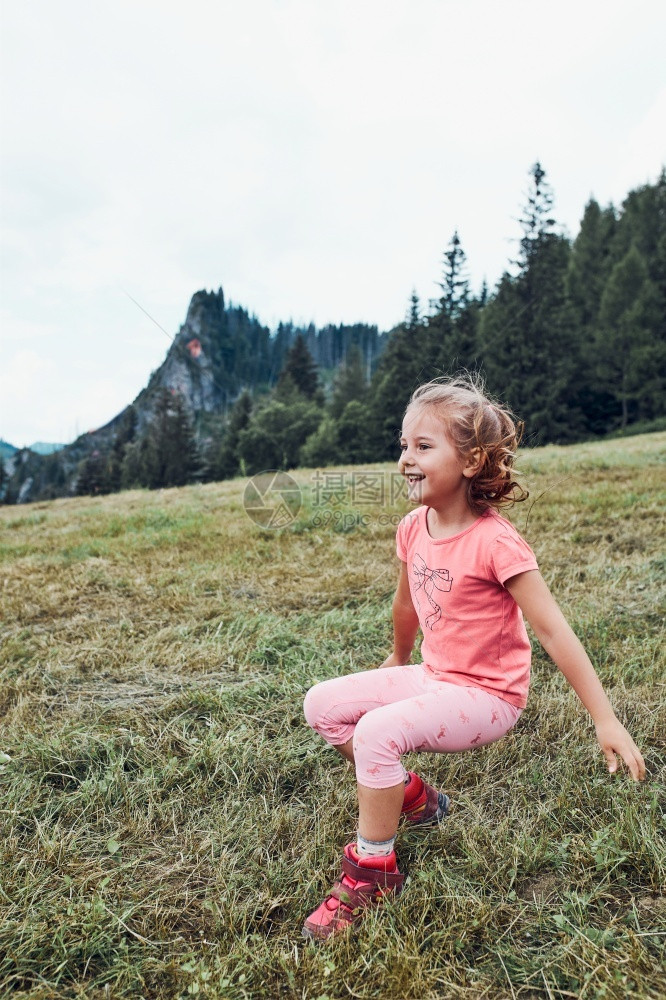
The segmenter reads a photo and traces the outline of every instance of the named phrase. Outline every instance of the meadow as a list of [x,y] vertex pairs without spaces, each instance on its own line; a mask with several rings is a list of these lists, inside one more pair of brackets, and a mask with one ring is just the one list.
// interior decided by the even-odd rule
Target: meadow
[[[400,899],[371,914],[353,936],[321,945],[301,938],[301,923],[338,874],[340,851],[355,831],[353,772],[302,722],[303,693],[317,680],[378,665],[391,649],[391,598],[397,577],[393,522],[409,508],[400,497],[372,503],[348,490],[360,470],[340,470],[338,504],[324,498],[309,469],[291,473],[302,488],[303,504],[295,519],[276,531],[257,527],[242,508],[245,480],[0,508],[0,710],[3,722],[0,749],[0,996],[44,1000],[169,1000],[193,997],[238,1000],[266,998],[414,1000],[498,998],[661,998],[666,995],[665,694],[664,648],[666,432],[623,439],[524,451],[519,463],[532,497],[509,514],[536,551],[542,571],[593,660],[621,719],[644,752],[649,777],[642,785],[607,773],[591,724],[575,696],[535,641],[531,701],[514,731],[499,743],[467,754],[419,756],[418,770],[452,797],[452,814],[437,830],[402,832],[397,857],[410,878]],[[372,467],[388,484],[392,466]]]

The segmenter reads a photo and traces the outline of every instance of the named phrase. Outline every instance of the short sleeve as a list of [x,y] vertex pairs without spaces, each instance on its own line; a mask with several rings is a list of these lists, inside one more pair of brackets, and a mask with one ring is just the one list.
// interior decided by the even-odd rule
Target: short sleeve
[[406,530],[405,519],[402,519],[398,525],[396,533],[396,550],[398,558],[402,561],[406,563],[407,557]]
[[504,585],[505,581],[519,573],[538,569],[538,564],[535,556],[531,548],[518,533],[503,532],[492,543],[490,554],[490,564],[494,574],[499,583]]

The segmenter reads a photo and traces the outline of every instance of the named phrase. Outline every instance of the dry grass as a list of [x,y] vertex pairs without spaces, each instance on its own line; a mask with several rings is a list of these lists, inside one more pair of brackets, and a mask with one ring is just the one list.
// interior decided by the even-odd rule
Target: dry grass
[[316,526],[309,471],[294,473],[305,490],[305,505],[291,526],[272,532],[256,529],[242,511],[243,480],[151,494],[143,492],[0,509],[0,590],[3,608],[0,707],[3,714],[2,817],[0,968],[1,997],[59,998],[373,998],[661,998],[666,993],[663,812],[664,800],[664,464],[666,433],[604,443],[528,451],[521,462],[535,502],[516,509],[513,519],[535,548],[545,575],[594,659],[619,713],[645,752],[650,777],[643,786],[607,776],[584,712],[540,650],[536,650],[532,699],[516,730],[500,743],[471,754],[421,757],[419,765],[456,802],[451,820],[425,838],[412,831],[401,836],[398,857],[411,878],[400,903],[370,917],[355,937],[319,948],[301,941],[300,925],[336,871],[341,846],[354,828],[353,774],[304,727],[300,703],[313,681],[377,664],[389,649],[394,527],[378,518],[406,508],[362,508],[367,523],[355,523],[351,504],[342,504],[345,518]]

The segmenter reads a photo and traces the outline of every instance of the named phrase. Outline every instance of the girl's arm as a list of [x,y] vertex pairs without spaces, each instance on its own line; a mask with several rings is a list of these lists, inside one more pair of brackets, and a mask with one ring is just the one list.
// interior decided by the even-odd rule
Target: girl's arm
[[409,587],[409,582],[406,563],[401,561],[401,572],[393,602],[394,650],[381,665],[382,667],[399,666],[409,663],[419,625],[418,617],[414,608]]
[[641,754],[629,734],[616,717],[599,679],[582,645],[569,625],[539,572],[534,570],[513,576],[504,585],[520,607],[542,645],[574,689],[594,721],[598,741],[603,751],[611,774],[617,770],[616,752],[622,757],[635,780],[643,780],[645,776],[645,765]]

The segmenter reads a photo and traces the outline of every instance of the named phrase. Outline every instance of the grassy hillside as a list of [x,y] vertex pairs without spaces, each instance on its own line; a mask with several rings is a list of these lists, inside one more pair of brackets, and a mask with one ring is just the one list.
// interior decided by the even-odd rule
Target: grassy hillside
[[527,452],[521,463],[533,497],[511,516],[535,549],[545,575],[594,661],[618,711],[646,756],[649,779],[641,786],[607,773],[587,717],[563,679],[537,647],[531,701],[514,732],[495,745],[468,754],[419,756],[418,769],[452,796],[453,815],[435,833],[405,832],[398,841],[399,861],[411,877],[400,901],[371,916],[355,937],[321,946],[300,938],[301,923],[337,874],[341,847],[355,830],[353,773],[303,724],[301,706],[307,686],[323,678],[376,665],[390,650],[390,604],[396,576],[392,522],[407,505],[352,504],[348,469],[338,512],[317,502],[310,471],[296,472],[305,502],[295,521],[281,530],[260,530],[244,514],[243,481],[0,509],[1,681],[2,732],[0,874],[0,997],[50,998],[349,998],[660,998],[665,995],[666,857],[663,835],[666,679],[663,662],[665,433],[617,441]]

